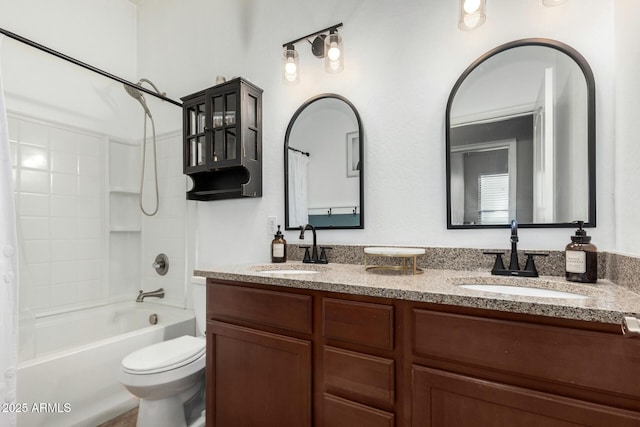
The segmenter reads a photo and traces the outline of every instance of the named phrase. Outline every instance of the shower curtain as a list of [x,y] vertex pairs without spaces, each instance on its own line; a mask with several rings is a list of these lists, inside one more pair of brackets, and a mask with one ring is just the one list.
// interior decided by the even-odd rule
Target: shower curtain
[[[11,409],[16,407],[10,405],[16,404],[16,382],[18,343],[18,327],[17,252],[17,238],[15,218],[12,177],[11,151],[9,143],[8,126],[2,81],[1,64],[0,62],[0,404],[9,411],[0,411],[0,427],[10,427],[16,425],[16,414]],[[0,35],[0,50],[3,36]]]
[[289,209],[289,226],[294,227],[305,226],[308,222],[307,178],[309,157],[299,152],[290,152],[288,160],[288,187]]

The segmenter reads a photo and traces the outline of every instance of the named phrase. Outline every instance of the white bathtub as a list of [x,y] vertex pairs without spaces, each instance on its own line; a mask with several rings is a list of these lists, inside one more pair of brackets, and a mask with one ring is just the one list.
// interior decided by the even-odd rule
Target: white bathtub
[[[82,426],[93,427],[137,406],[137,400],[118,381],[121,359],[129,353],[144,346],[183,335],[195,335],[195,319],[192,311],[179,309],[146,301],[142,303],[128,302],[115,304],[36,319],[32,334],[34,338],[26,337],[31,345],[21,353],[21,360],[18,366],[17,401],[27,411],[18,415],[18,427],[61,427]],[[148,317],[157,313],[158,321],[157,325],[150,325]],[[20,341],[25,342],[24,335]]]

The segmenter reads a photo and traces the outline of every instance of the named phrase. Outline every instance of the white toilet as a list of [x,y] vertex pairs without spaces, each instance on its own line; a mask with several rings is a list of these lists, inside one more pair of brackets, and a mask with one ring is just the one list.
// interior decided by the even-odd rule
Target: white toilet
[[122,368],[120,374],[120,381],[131,393],[140,398],[137,427],[198,427],[204,425],[204,416],[200,416],[200,410],[204,408],[203,396],[204,392],[205,342],[206,293],[205,278],[192,277],[192,298],[196,321],[196,337],[186,335],[142,348],[131,353],[122,360]]

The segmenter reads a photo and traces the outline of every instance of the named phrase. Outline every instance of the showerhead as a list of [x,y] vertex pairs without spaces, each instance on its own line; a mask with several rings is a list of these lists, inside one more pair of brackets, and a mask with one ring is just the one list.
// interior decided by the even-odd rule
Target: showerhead
[[[123,85],[126,91],[130,96],[139,101],[145,111],[146,114],[150,117],[152,117],[151,113],[147,105],[142,92],[127,85]],[[140,85],[140,83],[137,84]]]

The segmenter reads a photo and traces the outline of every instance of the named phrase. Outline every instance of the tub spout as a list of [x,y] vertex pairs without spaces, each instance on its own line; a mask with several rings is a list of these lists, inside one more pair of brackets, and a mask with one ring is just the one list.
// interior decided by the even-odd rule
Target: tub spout
[[162,288],[156,289],[158,290],[147,292],[143,292],[143,290],[140,290],[138,295],[136,299],[136,302],[143,302],[144,298],[147,297],[151,297],[164,298],[165,294],[164,289]]

